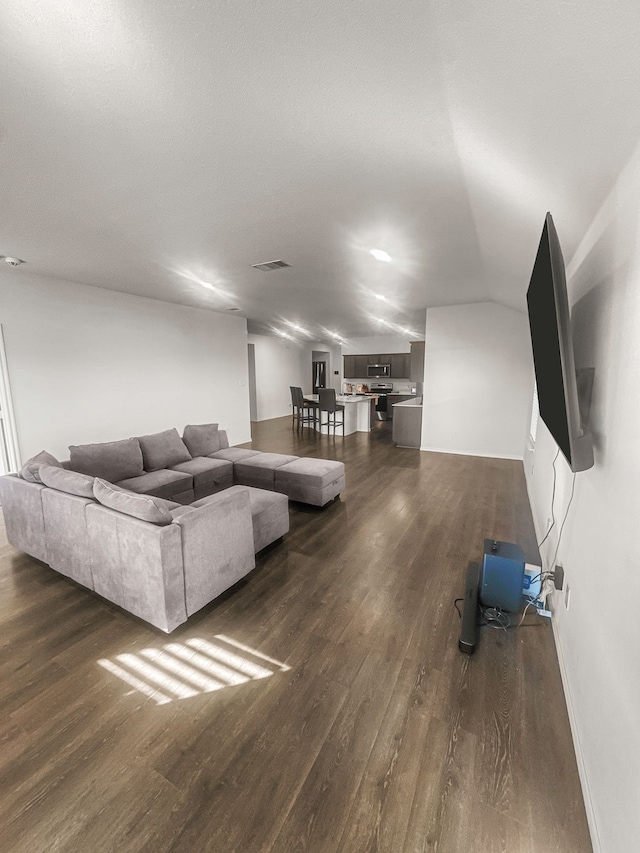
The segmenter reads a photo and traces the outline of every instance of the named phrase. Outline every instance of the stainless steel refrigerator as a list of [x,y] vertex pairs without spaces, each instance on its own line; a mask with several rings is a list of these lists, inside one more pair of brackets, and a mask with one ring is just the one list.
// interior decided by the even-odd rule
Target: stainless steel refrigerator
[[322,361],[312,361],[313,375],[313,393],[317,393],[318,389],[322,388],[322,389],[326,388],[326,362]]

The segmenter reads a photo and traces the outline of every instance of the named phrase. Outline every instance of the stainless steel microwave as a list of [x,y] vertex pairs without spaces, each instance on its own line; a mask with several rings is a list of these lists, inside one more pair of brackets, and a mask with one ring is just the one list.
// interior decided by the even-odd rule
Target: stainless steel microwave
[[390,377],[390,364],[368,364],[367,367],[367,378],[379,378]]

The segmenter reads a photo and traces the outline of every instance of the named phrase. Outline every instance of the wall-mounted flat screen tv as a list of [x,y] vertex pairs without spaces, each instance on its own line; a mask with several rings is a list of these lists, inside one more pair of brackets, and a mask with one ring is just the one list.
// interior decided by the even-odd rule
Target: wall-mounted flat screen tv
[[540,415],[574,473],[593,466],[592,437],[581,422],[564,261],[558,237],[551,214],[547,213],[527,293],[528,310]]

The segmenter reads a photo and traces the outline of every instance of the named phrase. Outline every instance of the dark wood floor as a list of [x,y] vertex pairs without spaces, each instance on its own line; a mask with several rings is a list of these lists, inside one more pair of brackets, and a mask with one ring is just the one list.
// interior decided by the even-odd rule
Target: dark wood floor
[[296,436],[287,418],[254,425],[254,448],[343,459],[348,483],[340,499],[322,511],[293,504],[290,533],[281,545],[260,556],[254,573],[167,638],[74,584],[0,540],[0,850],[26,852],[175,851],[225,853],[348,853],[436,851],[443,853],[581,853],[591,849],[551,628],[534,614],[514,631],[482,629],[478,651],[472,659],[457,651],[459,620],[452,601],[462,594],[467,562],[479,558],[485,536],[519,542],[533,560],[535,543],[521,463],[396,449],[391,445],[389,425],[378,423],[375,432],[340,438]]

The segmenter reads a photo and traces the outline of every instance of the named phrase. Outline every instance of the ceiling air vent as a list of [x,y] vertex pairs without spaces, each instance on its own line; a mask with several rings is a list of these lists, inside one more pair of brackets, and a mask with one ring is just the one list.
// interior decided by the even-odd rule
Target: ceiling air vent
[[263,271],[271,271],[292,266],[280,259],[251,265],[253,269],[254,268]]

